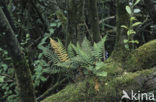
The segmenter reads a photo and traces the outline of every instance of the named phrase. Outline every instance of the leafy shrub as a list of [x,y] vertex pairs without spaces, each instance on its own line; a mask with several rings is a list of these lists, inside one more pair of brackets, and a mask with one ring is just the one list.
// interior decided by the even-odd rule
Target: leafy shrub
[[16,86],[15,79],[13,66],[11,58],[8,56],[8,52],[5,50],[1,48],[0,49],[0,57],[1,55],[0,60],[0,101],[5,102],[3,101],[8,102],[18,102],[18,92],[16,90]]
[[129,50],[130,49],[130,45],[131,43],[133,45],[131,48],[135,49],[134,48],[134,47],[133,43],[134,44],[138,44],[140,42],[138,40],[134,40],[134,36],[136,33],[136,31],[134,29],[135,27],[143,23],[141,22],[135,21],[137,20],[135,16],[134,15],[135,13],[139,13],[137,11],[141,10],[139,9],[134,9],[134,8],[140,1],[141,0],[136,0],[133,4],[133,2],[128,3],[130,4],[126,6],[126,10],[129,16],[130,16],[129,21],[129,26],[123,25],[121,27],[127,30],[127,39],[124,39],[125,48]]

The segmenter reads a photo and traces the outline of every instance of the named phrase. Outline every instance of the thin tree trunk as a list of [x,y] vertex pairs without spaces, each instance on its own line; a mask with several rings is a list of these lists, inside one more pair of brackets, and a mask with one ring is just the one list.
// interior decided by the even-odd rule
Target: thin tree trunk
[[[70,42],[71,42],[75,44],[80,38],[79,39],[80,34],[82,35],[86,35],[82,33],[84,32],[82,30],[81,32],[81,27],[80,25],[84,23],[84,13],[83,15],[84,9],[84,0],[68,0],[68,25],[67,30],[68,32],[66,36],[66,48],[67,46]],[[83,39],[82,37],[81,39]]]
[[121,25],[125,25],[128,26],[129,22],[129,20],[128,22],[129,17],[128,13],[127,13],[125,8],[128,3],[125,1],[120,0],[116,0],[117,5],[116,12],[116,27],[117,25],[116,34],[116,41],[115,46],[113,51],[112,56],[114,59],[120,61],[124,59],[122,58],[126,56],[124,55],[128,52],[127,51],[124,46],[124,38],[126,38],[126,32],[127,34],[126,30],[122,29],[121,26]]
[[144,3],[146,7],[147,11],[148,11],[151,18],[154,23],[155,25],[156,23],[156,18],[155,20],[156,16],[156,10],[155,5],[153,1],[154,0],[144,0]]
[[33,86],[32,80],[31,78],[31,74],[28,64],[27,65],[25,57],[20,48],[17,38],[16,38],[13,30],[9,23],[9,22],[4,13],[1,7],[0,8],[0,33],[3,33],[6,39],[6,42],[9,54],[12,57],[14,64],[16,77],[17,83],[18,88],[20,97],[20,102],[36,102]]
[[91,26],[91,30],[93,37],[94,42],[97,42],[101,40],[100,33],[99,23],[98,12],[97,4],[97,0],[88,0],[88,6],[89,18],[89,22]]

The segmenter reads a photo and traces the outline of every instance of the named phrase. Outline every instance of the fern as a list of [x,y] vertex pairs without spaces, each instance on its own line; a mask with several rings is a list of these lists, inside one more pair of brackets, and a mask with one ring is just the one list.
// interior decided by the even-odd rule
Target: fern
[[72,47],[73,46],[71,42],[68,46],[67,51],[69,57],[71,58],[75,56],[75,53]]
[[97,43],[94,43],[93,50],[93,55],[96,59],[97,60],[101,60],[104,56],[103,57],[104,51],[104,42],[106,41],[106,37],[108,37],[106,36],[104,37],[103,37],[101,41]]
[[51,46],[54,50],[58,57],[61,62],[64,62],[68,60],[69,58],[67,53],[63,47],[57,42],[51,38],[50,37],[50,42]]
[[[104,44],[106,40],[106,35],[100,42],[96,43],[95,42],[93,46],[91,46],[91,43],[85,37],[81,45],[78,43],[75,45],[71,43],[69,45],[66,52],[63,45],[61,41],[59,39],[58,42],[57,42],[51,38],[50,37],[50,42],[52,49],[53,47],[54,52],[50,52],[49,50],[46,50],[46,55],[49,60],[50,63],[53,63],[51,67],[53,73],[64,72],[66,72],[72,69],[76,69],[80,67],[83,68],[87,69],[87,70],[92,72],[94,75],[99,76],[106,76],[107,74],[108,73],[104,71],[105,65],[102,60],[104,52]],[[52,57],[51,55],[52,53]],[[56,57],[57,55],[57,59]]]
[[74,61],[71,63],[75,63],[80,66],[85,68],[90,71],[97,76],[107,76],[107,72],[104,71],[105,65],[102,60],[104,56],[104,44],[106,40],[106,35],[100,42],[96,43],[94,43],[94,46],[91,46],[91,43],[85,38],[82,43],[81,45],[81,47],[78,43],[77,46],[72,45],[73,48],[77,55],[78,56],[76,56],[70,60]]
[[54,63],[55,64],[59,62],[59,59],[58,59],[56,54],[48,49],[46,50],[45,51],[44,56],[48,58],[48,63]]
[[82,48],[84,52],[87,52],[90,56],[92,53],[92,49],[93,51],[91,44],[91,42],[85,37],[81,45]]

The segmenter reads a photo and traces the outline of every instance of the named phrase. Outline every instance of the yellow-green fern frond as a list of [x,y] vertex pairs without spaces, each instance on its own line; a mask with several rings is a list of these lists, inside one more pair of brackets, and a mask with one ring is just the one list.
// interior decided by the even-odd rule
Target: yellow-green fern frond
[[54,51],[57,55],[60,61],[63,62],[67,61],[69,58],[67,53],[63,47],[57,42],[51,38],[50,37],[50,42],[51,46],[54,50]]

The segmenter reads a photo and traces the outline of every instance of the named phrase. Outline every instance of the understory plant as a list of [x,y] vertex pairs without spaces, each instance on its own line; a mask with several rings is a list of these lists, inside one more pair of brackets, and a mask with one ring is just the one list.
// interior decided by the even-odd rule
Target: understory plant
[[141,1],[139,0],[131,0],[133,1],[128,3],[130,4],[126,6],[126,10],[129,16],[129,25],[128,26],[124,25],[120,26],[123,28],[127,30],[127,39],[124,39],[125,48],[128,50],[133,49],[134,49],[134,44],[138,44],[140,42],[138,40],[134,40],[134,36],[136,33],[136,31],[134,29],[135,27],[141,24],[142,24],[142,22],[138,22],[135,16],[135,14],[140,12],[140,9],[135,8],[135,6]]
[[16,102],[20,101],[18,99],[18,93],[16,89],[16,85],[15,80],[14,70],[13,67],[14,67],[12,63],[12,59],[9,57],[8,53],[9,52],[1,48],[0,49],[0,102]]
[[92,47],[91,42],[86,39],[88,38],[84,38],[83,42],[80,44],[78,43],[75,45],[71,43],[68,46],[67,50],[65,49],[63,45],[59,39],[58,42],[57,42],[51,38],[50,37],[50,41],[51,47],[53,48],[54,54],[55,52],[57,58],[51,58],[54,59],[58,59],[57,61],[55,60],[55,65],[60,68],[63,69],[69,70],[74,69],[78,69],[78,68],[82,69],[84,74],[94,75],[99,77],[103,77],[107,76],[107,72],[105,70],[106,64],[104,62],[104,44],[106,40],[106,36],[105,35],[98,43],[94,43]]

